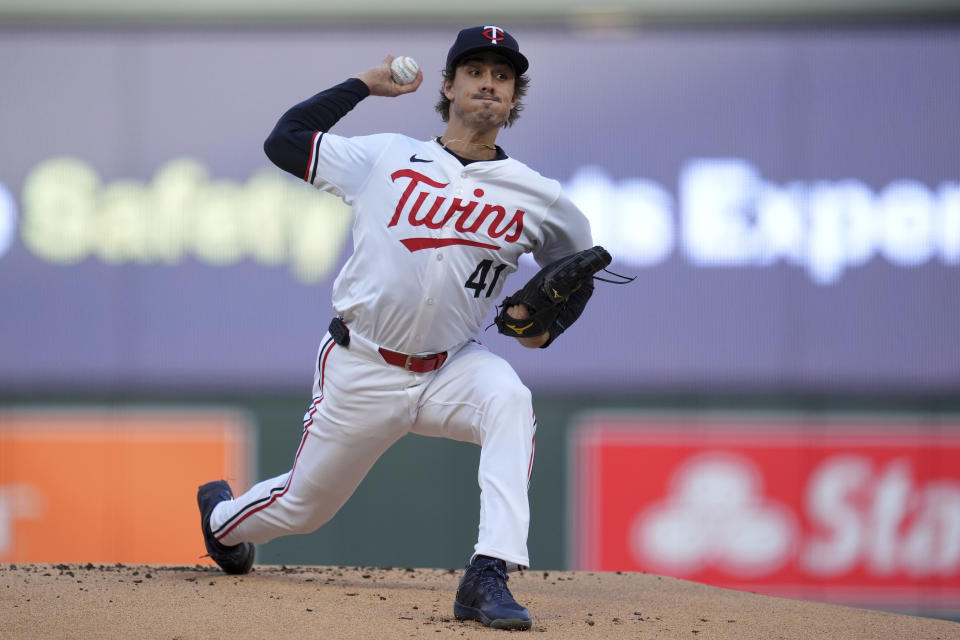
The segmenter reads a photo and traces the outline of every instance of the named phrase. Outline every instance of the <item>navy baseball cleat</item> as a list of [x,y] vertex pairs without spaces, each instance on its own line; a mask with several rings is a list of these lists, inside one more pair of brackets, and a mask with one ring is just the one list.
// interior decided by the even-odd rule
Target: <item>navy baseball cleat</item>
[[226,546],[217,541],[211,532],[209,522],[212,511],[217,504],[225,500],[231,500],[234,496],[228,484],[222,480],[206,483],[198,488],[197,500],[201,516],[201,526],[205,544],[208,554],[220,567],[226,574],[244,574],[249,572],[253,564],[255,552],[254,546],[250,541],[231,546]]
[[500,629],[525,630],[531,628],[531,618],[528,610],[516,602],[506,585],[507,578],[505,561],[485,556],[476,556],[467,567],[460,581],[454,605],[454,613],[457,620],[469,619],[476,620],[487,626]]

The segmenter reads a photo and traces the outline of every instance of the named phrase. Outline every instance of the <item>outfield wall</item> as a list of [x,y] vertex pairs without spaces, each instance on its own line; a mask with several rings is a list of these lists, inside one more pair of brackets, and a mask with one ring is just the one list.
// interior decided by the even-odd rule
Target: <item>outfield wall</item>
[[[954,615],[960,584],[960,398],[929,403],[875,400],[811,402],[685,398],[560,397],[540,394],[535,401],[539,426],[531,488],[530,553],[535,570],[565,569],[650,572],[760,593],[949,617]],[[64,399],[42,406],[27,397],[2,399],[0,418],[0,562],[141,562],[193,564],[203,555],[194,495],[196,484],[226,476],[239,492],[257,480],[288,471],[299,439],[302,397]],[[462,443],[409,435],[386,452],[335,519],[313,534],[279,539],[258,548],[258,563],[457,568],[469,558],[476,536],[479,490],[475,481],[479,448]]]

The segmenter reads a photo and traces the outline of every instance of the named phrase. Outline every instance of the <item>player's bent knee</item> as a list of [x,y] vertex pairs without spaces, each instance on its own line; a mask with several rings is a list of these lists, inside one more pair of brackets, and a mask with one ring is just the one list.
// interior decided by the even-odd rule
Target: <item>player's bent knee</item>
[[510,395],[509,399],[516,407],[520,407],[525,410],[529,408],[532,414],[532,393],[526,386],[521,384],[514,388]]
[[502,385],[490,395],[484,412],[486,425],[484,430],[486,434],[502,430],[527,437],[532,434],[533,422],[532,394],[528,388],[522,384]]
[[487,401],[487,405],[495,407],[500,406],[508,408],[514,408],[521,409],[532,408],[532,392],[524,385],[518,381],[511,384],[495,384],[490,387]]

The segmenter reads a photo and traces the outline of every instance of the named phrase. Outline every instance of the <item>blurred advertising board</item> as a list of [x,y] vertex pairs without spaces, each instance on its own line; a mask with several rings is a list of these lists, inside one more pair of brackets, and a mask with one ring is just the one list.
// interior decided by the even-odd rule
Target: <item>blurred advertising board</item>
[[205,551],[200,533],[196,496],[197,486],[209,480],[225,478],[236,488],[246,489],[251,476],[256,442],[251,424],[243,414],[226,410],[180,409],[71,409],[0,410],[0,562],[176,563],[196,565]]
[[[497,140],[506,153],[558,182],[590,220],[594,241],[608,249],[616,272],[638,276],[629,287],[598,286],[584,315],[557,346],[532,356],[523,347],[488,331],[479,337],[510,360],[529,387],[554,393],[781,392],[788,393],[942,395],[960,390],[960,160],[960,24],[887,26],[719,26],[627,29],[617,35],[551,28],[510,27],[531,60],[531,84],[521,119]],[[0,389],[219,391],[302,389],[331,314],[330,288],[353,248],[351,207],[273,166],[262,152],[263,141],[288,107],[381,61],[388,52],[413,56],[425,71],[421,89],[396,99],[366,98],[332,129],[343,137],[395,131],[424,140],[444,131],[435,107],[453,27],[396,28],[151,28],[6,30],[0,38],[0,141]],[[536,270],[530,260],[502,272],[503,293],[515,292]],[[382,223],[387,229],[408,184],[398,179],[383,196]],[[309,76],[285,71],[299,60],[331,60]]]
[[955,608],[960,600],[960,417],[949,421],[901,418],[778,417],[607,415],[586,416],[572,434],[573,564],[576,569],[645,571],[730,588],[791,597],[924,610]]

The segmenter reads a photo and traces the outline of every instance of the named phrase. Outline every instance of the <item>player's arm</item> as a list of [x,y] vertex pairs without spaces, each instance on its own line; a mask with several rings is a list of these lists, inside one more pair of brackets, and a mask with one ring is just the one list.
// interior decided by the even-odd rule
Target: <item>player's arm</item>
[[592,293],[594,274],[608,265],[612,258],[603,247],[596,246],[589,249],[579,251],[546,265],[518,291],[504,299],[502,308],[494,321],[500,333],[518,339],[523,346],[531,348],[542,348],[548,346],[572,324],[582,313]]
[[[529,337],[518,337],[516,338],[521,345],[528,348],[539,348],[551,341],[551,331],[545,333],[540,335]],[[507,314],[512,318],[518,320],[524,320],[530,316],[529,308],[524,304],[512,305],[506,309]]]
[[[594,290],[593,281],[587,281],[578,290],[571,294],[556,318],[545,333],[540,335],[526,338],[522,337],[517,338],[520,344],[529,348],[546,348],[581,316]],[[514,319],[521,320],[528,318],[530,314],[525,304],[518,304],[507,308],[507,314]]]
[[351,78],[342,83],[315,95],[287,110],[280,119],[264,143],[264,150],[269,159],[280,168],[304,180],[311,158],[311,153],[314,148],[314,137],[328,131],[345,115],[370,94],[367,85],[357,78]]
[[315,138],[329,130],[362,100],[370,95],[385,96],[395,96],[415,91],[423,81],[422,71],[418,71],[417,80],[407,85],[399,85],[392,80],[390,66],[394,56],[387,56],[381,64],[305,100],[286,111],[264,143],[264,150],[269,159],[280,168],[298,177],[308,180],[307,172],[313,150],[317,147]]
[[[542,229],[544,251],[536,256],[538,263],[544,264],[564,255],[568,255],[593,245],[593,240],[589,223],[586,217],[562,192],[553,204]],[[524,346],[544,348],[548,347],[579,319],[594,291],[593,280],[588,280],[568,297],[556,318],[551,324],[542,342],[538,344],[529,344]]]

